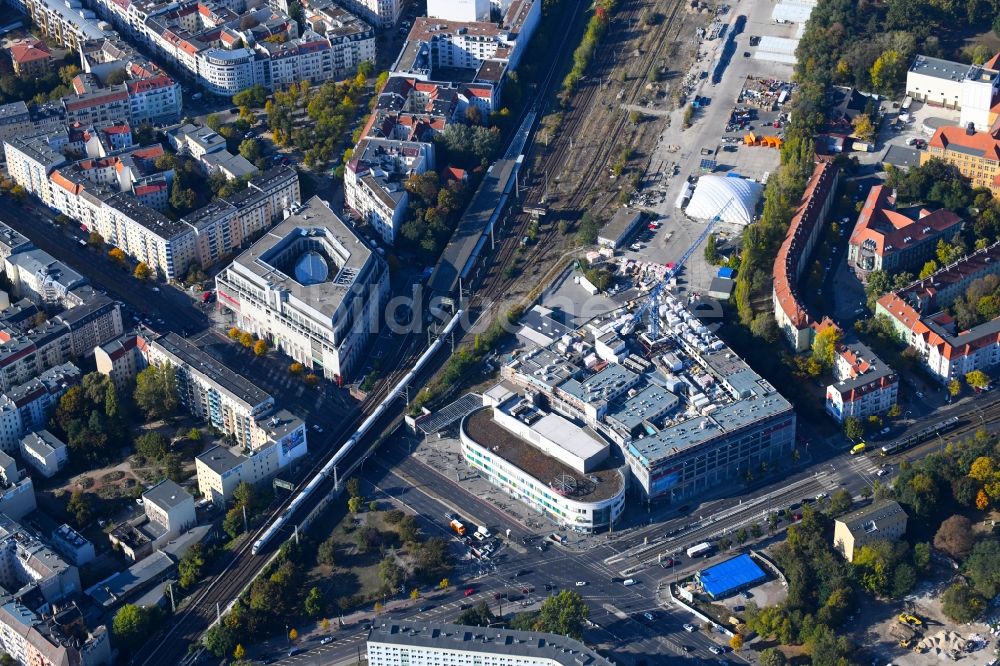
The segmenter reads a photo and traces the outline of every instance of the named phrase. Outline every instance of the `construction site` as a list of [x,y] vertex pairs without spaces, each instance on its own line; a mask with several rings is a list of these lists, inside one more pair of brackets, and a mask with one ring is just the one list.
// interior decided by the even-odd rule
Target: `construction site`
[[879,603],[863,610],[856,626],[865,627],[860,633],[869,651],[899,666],[926,666],[932,664],[956,662],[970,666],[987,666],[996,662],[997,655],[995,647],[1000,630],[1000,617],[996,612],[987,613],[985,621],[966,624],[958,624],[948,619],[941,610],[941,594],[947,582],[924,583],[905,599],[902,608],[897,604]]

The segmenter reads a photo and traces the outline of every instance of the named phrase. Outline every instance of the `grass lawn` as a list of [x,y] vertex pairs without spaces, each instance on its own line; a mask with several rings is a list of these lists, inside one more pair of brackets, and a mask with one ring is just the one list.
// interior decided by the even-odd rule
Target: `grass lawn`
[[[379,565],[385,556],[394,554],[398,564],[407,570],[411,569],[409,558],[401,542],[396,526],[388,523],[386,519],[387,511],[365,511],[356,516],[346,512],[346,498],[331,510],[330,520],[318,521],[318,524],[327,525],[336,520],[335,526],[329,534],[324,530],[312,530],[311,535],[318,543],[332,537],[336,541],[335,566],[317,564],[306,573],[306,587],[318,586],[326,598],[334,601],[334,605],[342,612],[370,605],[382,599]],[[361,552],[356,544],[357,532],[366,526],[376,528],[381,536],[381,546]]]

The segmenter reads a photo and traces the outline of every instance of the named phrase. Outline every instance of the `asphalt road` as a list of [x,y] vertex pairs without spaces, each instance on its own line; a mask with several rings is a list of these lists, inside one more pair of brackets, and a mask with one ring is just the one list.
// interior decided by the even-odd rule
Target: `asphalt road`
[[[665,655],[681,657],[714,659],[707,647],[726,644],[721,635],[714,639],[701,629],[689,634],[682,627],[692,618],[674,609],[661,607],[656,599],[657,588],[670,574],[657,567],[649,567],[633,576],[640,584],[624,587],[618,569],[604,562],[618,553],[604,544],[582,553],[570,552],[551,544],[543,552],[518,544],[522,535],[535,539],[532,543],[541,543],[544,537],[511,524],[510,518],[478,498],[472,496],[442,474],[409,457],[400,449],[394,455],[379,456],[366,464],[363,478],[375,498],[390,500],[417,516],[424,533],[451,538],[454,551],[464,554],[466,550],[447,527],[445,515],[455,511],[470,522],[512,529],[512,542],[494,557],[495,570],[484,571],[483,565],[467,556],[459,560],[452,577],[456,590],[438,596],[430,595],[418,602],[407,602],[381,618],[452,622],[465,605],[486,601],[494,612],[508,614],[537,607],[548,593],[544,585],[577,591],[589,605],[594,626],[587,629],[584,639],[622,664],[655,663]],[[367,633],[359,623],[332,632],[333,642],[320,646],[318,635],[299,645],[302,652],[288,658],[287,647],[280,639],[269,641],[264,652],[254,650],[258,659],[284,657],[279,663],[300,666],[340,664],[358,659],[358,651],[364,652]],[[525,598],[512,601],[494,598],[500,592]],[[464,590],[471,586],[476,594],[464,598]],[[534,588],[533,593],[523,594],[524,587]],[[648,612],[654,616],[651,622],[643,615]],[[362,622],[378,621],[373,616]]]
[[[455,591],[438,599],[405,606],[389,614],[388,618],[452,622],[464,604],[486,600],[497,613],[500,609],[494,593],[503,590],[517,594],[525,584],[536,588],[529,600],[536,603],[546,584],[579,592],[588,603],[595,626],[588,628],[584,638],[621,664],[655,663],[666,655],[698,660],[720,660],[707,651],[710,645],[725,645],[721,636],[710,636],[687,614],[675,608],[658,605],[657,588],[713,562],[716,558],[689,560],[682,552],[693,543],[716,539],[755,522],[764,525],[767,512],[790,508],[804,499],[846,488],[856,497],[879,481],[889,484],[902,459],[915,460],[943,446],[943,439],[934,439],[897,456],[882,459],[875,451],[851,457],[837,441],[815,447],[816,457],[806,469],[730,497],[705,502],[655,524],[629,528],[583,552],[569,552],[551,544],[544,553],[516,545],[521,536],[543,537],[517,524],[488,503],[466,492],[450,475],[452,470],[434,470],[408,455],[403,445],[369,462],[363,476],[380,498],[390,499],[421,517],[422,530],[430,534],[453,537],[446,526],[445,515],[454,511],[474,524],[485,524],[496,530],[511,528],[513,545],[502,550],[495,569],[480,575],[483,566],[471,560],[461,560],[454,575]],[[279,662],[297,666],[342,664],[364,653],[365,630],[357,626],[336,631],[330,645],[306,644],[302,653]],[[909,424],[908,430],[916,430],[950,415],[965,415],[973,421],[982,410],[1000,399],[992,397],[978,400],[966,400]],[[660,555],[678,557],[682,562],[674,569],[663,569],[656,565]],[[637,579],[640,584],[626,588],[619,581],[626,576]],[[466,600],[461,591],[471,584],[477,593]],[[519,605],[504,605],[504,613],[523,610]],[[692,634],[683,630],[684,622],[699,627]],[[741,656],[728,653],[720,658],[740,662]],[[417,608],[428,603],[434,606],[420,613]],[[886,473],[880,478],[877,473],[885,465]],[[652,622],[643,615],[652,612]]]
[[24,205],[9,205],[8,197],[0,208],[0,220],[31,239],[35,246],[64,262],[87,278],[95,288],[103,289],[112,297],[126,305],[126,327],[136,323],[132,317],[149,318],[151,328],[159,332],[173,331],[185,335],[203,330],[209,326],[209,320],[205,312],[195,306],[191,297],[172,286],[136,280],[102,251],[80,245],[79,240],[86,237],[79,227],[69,226],[63,228],[52,221],[54,214],[38,201],[26,200]]

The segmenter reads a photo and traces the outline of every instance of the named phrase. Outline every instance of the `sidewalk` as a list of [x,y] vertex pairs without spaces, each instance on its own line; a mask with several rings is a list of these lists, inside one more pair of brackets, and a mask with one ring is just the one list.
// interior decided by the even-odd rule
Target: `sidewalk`
[[[419,442],[413,436],[405,438],[401,445],[411,447],[411,457],[472,495],[491,504],[498,511],[508,516],[528,533],[545,534],[557,531],[565,540],[561,545],[569,550],[582,551],[607,543],[606,536],[602,534],[594,535],[574,532],[551,521],[543,514],[508,495],[469,468],[462,457],[460,442],[454,438],[426,438]],[[510,546],[517,550],[523,550],[519,543],[511,542]],[[457,512],[462,507],[456,507]]]

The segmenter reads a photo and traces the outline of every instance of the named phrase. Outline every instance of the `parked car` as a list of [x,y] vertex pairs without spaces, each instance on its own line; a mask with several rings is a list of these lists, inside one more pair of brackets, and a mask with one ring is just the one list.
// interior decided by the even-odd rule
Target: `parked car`
[[690,624],[686,623],[683,625],[683,629],[687,632],[691,633],[695,631],[695,627]]

